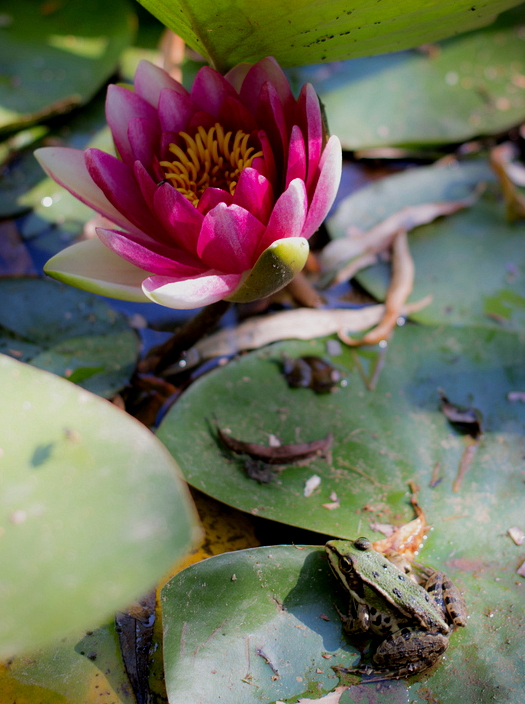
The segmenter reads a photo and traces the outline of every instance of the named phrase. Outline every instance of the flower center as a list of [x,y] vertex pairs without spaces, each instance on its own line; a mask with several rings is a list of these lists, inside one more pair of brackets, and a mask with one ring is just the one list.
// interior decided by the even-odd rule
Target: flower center
[[248,147],[250,135],[238,130],[232,140],[232,131],[225,133],[222,125],[217,123],[207,131],[200,125],[194,138],[183,132],[179,132],[186,145],[184,149],[171,142],[169,149],[177,158],[173,161],[161,161],[160,165],[164,170],[166,179],[196,207],[204,191],[209,187],[223,188],[233,196],[241,170],[252,165],[252,160],[263,155],[262,151],[255,152],[254,147]]

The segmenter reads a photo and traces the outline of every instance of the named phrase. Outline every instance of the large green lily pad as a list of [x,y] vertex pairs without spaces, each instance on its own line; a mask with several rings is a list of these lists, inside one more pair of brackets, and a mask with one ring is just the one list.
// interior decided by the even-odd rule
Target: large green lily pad
[[[356,362],[366,374],[375,352],[346,350],[332,360],[346,375],[347,386],[327,395],[317,395],[309,389],[289,389],[278,367],[282,355],[326,354],[325,340],[279,343],[240,358],[196,381],[172,408],[159,428],[158,435],[177,459],[188,483],[226,503],[253,514],[316,531],[350,538],[369,529],[371,523],[403,522],[414,517],[408,499],[408,484],[412,479],[421,485],[421,501],[431,525],[452,517],[466,547],[476,542],[477,534],[468,534],[466,517],[486,510],[486,504],[506,506],[502,516],[494,507],[491,529],[504,533],[509,515],[521,505],[525,406],[508,402],[507,393],[525,388],[524,341],[519,334],[483,328],[423,327],[409,325],[397,331],[388,348],[384,366],[375,391],[367,391]],[[242,456],[230,454],[218,441],[214,418],[222,429],[229,429],[234,438],[267,445],[269,433],[279,437],[283,443],[313,441],[334,433],[331,461],[315,459],[307,466],[288,465],[271,484],[260,484],[246,476]],[[484,415],[485,433],[459,494],[451,488],[466,444],[439,411],[439,388],[455,403],[477,407]],[[309,497],[304,496],[305,481],[316,473],[322,484]],[[443,481],[433,489],[428,486],[436,463],[440,463]],[[322,505],[333,503],[334,491],[341,507],[331,510]]]
[[168,569],[187,552],[199,533],[190,499],[175,462],[147,428],[111,404],[58,377],[0,355],[0,385],[3,393],[0,409],[0,561],[2,568],[0,583],[0,660],[41,647],[79,630],[95,626],[153,586]]
[[120,651],[119,640],[114,621],[93,630],[65,638],[47,647],[33,652],[28,656],[12,657],[0,671],[0,701],[15,702],[22,704],[95,704],[135,704],[136,700],[131,689]]
[[110,398],[126,384],[134,370],[138,353],[138,340],[136,334],[129,326],[124,316],[112,309],[100,298],[46,279],[8,279],[0,281],[0,297],[8,303],[0,308],[0,351],[71,380],[92,392]]
[[285,66],[302,65],[395,51],[434,41],[487,24],[499,13],[517,4],[511,0],[494,0],[473,6],[463,0],[439,5],[429,0],[384,0],[380,3],[369,3],[362,0],[333,0],[328,3],[320,3],[315,0],[297,0],[293,3],[283,3],[279,0],[267,0],[259,5],[247,0],[195,0],[191,3],[181,0],[140,0],[142,4],[171,29],[184,38],[186,42],[222,70],[244,61],[254,62],[267,55],[273,55]]
[[[297,702],[300,697],[317,700],[339,684],[331,666],[353,667],[359,659],[355,640],[344,638],[334,602],[344,613],[347,600],[330,572],[322,547],[274,546],[221,555],[192,566],[173,578],[162,590],[166,683],[171,704],[182,701],[200,704],[215,701],[252,703]],[[523,699],[525,671],[521,655],[524,625],[515,605],[520,604],[523,581],[513,573],[518,550],[504,534],[495,534],[481,515],[470,515],[470,531],[477,534],[477,544],[462,547],[457,521],[448,521],[435,530],[432,549],[424,551],[423,559],[440,568],[445,568],[465,594],[470,616],[467,627],[453,634],[446,655],[435,668],[411,680],[376,683],[356,683],[342,694],[340,702],[371,702],[427,704],[433,700],[446,704],[489,704],[492,700],[519,704]]]
[[53,3],[37,2],[30,0],[3,0],[0,30],[0,62],[3,76],[0,82],[0,130],[13,129],[70,109],[88,101],[116,69],[120,55],[133,39],[135,19],[127,0],[115,0],[110,3],[98,0],[87,3],[77,0]]
[[339,136],[344,147],[350,150],[391,145],[418,145],[460,142],[478,135],[502,132],[525,120],[525,87],[522,73],[525,60],[524,26],[524,10],[523,6],[502,14],[491,26],[422,49],[343,62],[293,69],[292,74],[296,83],[312,82],[323,102],[331,131]]

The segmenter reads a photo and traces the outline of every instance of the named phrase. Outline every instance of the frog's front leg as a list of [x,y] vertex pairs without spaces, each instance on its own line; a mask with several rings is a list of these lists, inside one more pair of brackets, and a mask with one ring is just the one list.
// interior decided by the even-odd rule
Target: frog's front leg
[[373,657],[374,666],[374,672],[381,673],[388,678],[399,678],[419,673],[434,664],[447,648],[449,642],[448,637],[440,633],[435,633],[420,629],[406,627],[397,631],[381,642],[377,648]]
[[440,610],[447,621],[455,627],[467,626],[467,612],[464,598],[456,586],[444,572],[437,571],[430,568],[425,568],[424,573],[426,581],[422,585],[432,598]]
[[336,604],[334,604],[342,623],[342,627],[345,634],[350,635],[354,635],[358,633],[363,633],[369,630],[370,626],[370,616],[368,606],[359,603],[355,604],[352,600],[349,605],[348,615],[346,615],[340,611]]

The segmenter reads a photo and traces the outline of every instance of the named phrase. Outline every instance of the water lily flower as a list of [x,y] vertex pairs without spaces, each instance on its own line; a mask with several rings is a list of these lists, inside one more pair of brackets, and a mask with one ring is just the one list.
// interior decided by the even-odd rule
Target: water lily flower
[[44,268],[53,277],[86,290],[126,300],[150,300],[172,308],[194,308],[221,300],[247,301],[266,296],[284,286],[303,268],[308,252],[308,238],[319,228],[335,197],[341,174],[341,146],[336,136],[326,139],[318,99],[311,85],[305,85],[295,100],[285,75],[274,58],[265,58],[254,65],[240,64],[224,76],[208,66],[199,70],[190,93],[161,69],[143,60],[137,69],[133,90],[117,85],[109,86],[105,111],[119,157],[91,148],[84,151],[56,146],[36,150],[37,159],[52,178],[110,222],[97,228],[98,237],[75,244],[54,256]]

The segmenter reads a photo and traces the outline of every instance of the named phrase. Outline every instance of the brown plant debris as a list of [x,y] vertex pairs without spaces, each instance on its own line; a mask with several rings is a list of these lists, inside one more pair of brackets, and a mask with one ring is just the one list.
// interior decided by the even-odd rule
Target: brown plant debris
[[324,438],[310,442],[289,444],[276,447],[266,446],[243,441],[233,437],[222,430],[217,426],[218,437],[225,447],[236,454],[245,454],[256,460],[260,460],[271,465],[300,463],[314,458],[325,457],[329,454],[333,439],[332,432]]

